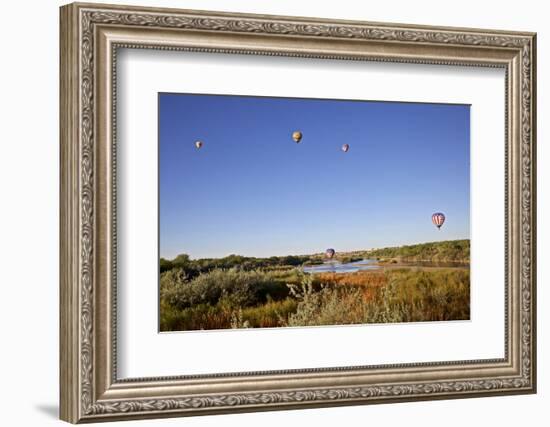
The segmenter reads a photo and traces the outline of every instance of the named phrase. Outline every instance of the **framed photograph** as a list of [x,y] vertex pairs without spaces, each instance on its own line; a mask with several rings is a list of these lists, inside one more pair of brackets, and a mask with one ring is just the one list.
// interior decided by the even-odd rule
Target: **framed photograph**
[[60,354],[61,418],[72,423],[193,415],[529,393],[536,392],[536,332],[535,33],[436,27],[74,3],[61,8],[61,213]]

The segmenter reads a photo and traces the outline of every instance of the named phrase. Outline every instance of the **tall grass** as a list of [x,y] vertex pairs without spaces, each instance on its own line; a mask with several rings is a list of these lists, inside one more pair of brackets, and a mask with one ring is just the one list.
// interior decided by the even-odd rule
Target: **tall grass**
[[237,269],[216,269],[189,280],[183,270],[173,269],[161,274],[161,331],[182,330],[298,326],[337,325],[346,324],[454,320],[468,319],[470,311],[470,278],[468,270],[441,269],[428,271],[411,269],[399,269],[383,271],[366,271],[344,274],[327,273],[316,275],[303,274],[298,269],[245,271]]
[[[293,291],[299,301],[296,312],[289,317],[288,326],[305,326],[339,324],[408,322],[422,321],[463,320],[469,319],[470,308],[469,285],[469,272],[460,270],[417,271],[405,270],[395,270],[380,274],[366,273],[344,277],[324,278],[325,282],[319,291],[315,292],[312,283],[312,278],[306,278],[301,288],[293,287]],[[358,276],[365,280],[362,283],[358,282]]]

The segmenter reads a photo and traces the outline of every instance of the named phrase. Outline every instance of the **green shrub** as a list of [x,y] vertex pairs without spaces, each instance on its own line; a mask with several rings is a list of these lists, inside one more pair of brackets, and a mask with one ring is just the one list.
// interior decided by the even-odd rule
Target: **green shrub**
[[253,306],[266,301],[268,295],[279,298],[286,297],[288,293],[285,284],[275,279],[269,274],[260,270],[246,271],[233,268],[228,270],[217,269],[199,275],[192,280],[188,280],[183,269],[174,269],[161,274],[161,298],[169,304],[179,309],[189,308],[198,304],[207,304],[214,305],[218,303],[223,296],[225,303],[234,307],[242,307]]

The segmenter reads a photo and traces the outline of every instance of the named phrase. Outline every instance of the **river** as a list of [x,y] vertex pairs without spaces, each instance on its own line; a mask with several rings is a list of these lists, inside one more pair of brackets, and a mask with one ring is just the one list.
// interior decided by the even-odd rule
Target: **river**
[[423,261],[418,261],[410,262],[402,261],[397,264],[388,263],[381,266],[376,259],[362,259],[364,260],[346,263],[342,263],[339,261],[327,261],[322,264],[303,267],[303,271],[306,273],[324,273],[328,272],[337,273],[351,273],[364,270],[379,270],[385,268],[409,268],[416,267],[429,269],[434,268],[450,268],[469,269],[469,263],[445,262]]
[[342,273],[351,273],[363,270],[377,270],[381,268],[377,263],[377,260],[373,259],[366,259],[348,263],[342,263],[339,261],[327,261],[323,264],[304,267],[303,271],[307,273],[323,273],[327,272]]

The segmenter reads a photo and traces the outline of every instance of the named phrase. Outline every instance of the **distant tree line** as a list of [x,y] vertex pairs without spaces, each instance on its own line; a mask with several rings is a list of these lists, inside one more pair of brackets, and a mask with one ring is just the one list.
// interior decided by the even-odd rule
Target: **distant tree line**
[[[211,258],[191,259],[188,254],[181,254],[170,260],[160,258],[160,274],[175,268],[183,269],[188,278],[192,279],[202,273],[206,273],[215,269],[226,269],[237,268],[244,271],[250,271],[258,269],[268,269],[272,270],[293,268],[302,266],[323,264],[324,260],[324,254],[275,256],[265,258],[255,257],[248,257],[240,255],[232,254],[222,258]],[[446,241],[377,249],[360,253],[337,253],[334,259],[344,263],[359,261],[365,258],[398,258],[411,261],[445,261],[470,262],[470,239],[458,240]]]
[[306,265],[318,264],[322,263],[322,259],[318,257],[310,255],[300,255],[274,256],[266,258],[247,257],[233,254],[222,258],[212,258],[190,259],[189,255],[185,254],[181,254],[170,260],[160,258],[160,273],[168,271],[174,268],[178,268],[183,269],[189,278],[195,277],[201,273],[209,272],[215,269],[227,269],[236,268],[246,271],[251,271],[260,268],[276,269],[281,268],[291,268]]
[[458,240],[426,243],[396,247],[391,247],[372,250],[364,254],[368,257],[375,258],[396,258],[408,261],[426,261],[457,262],[470,262],[470,239]]

